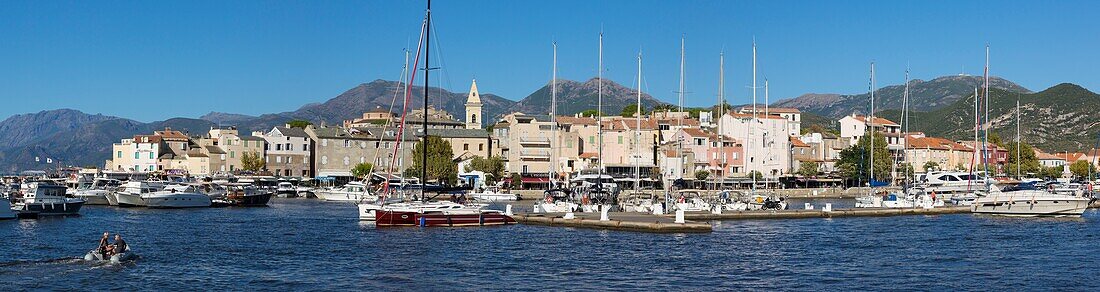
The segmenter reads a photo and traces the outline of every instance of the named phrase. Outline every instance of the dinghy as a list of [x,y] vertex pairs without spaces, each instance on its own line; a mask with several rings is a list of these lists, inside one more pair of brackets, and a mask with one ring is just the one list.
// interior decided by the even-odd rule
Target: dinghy
[[113,255],[109,257],[105,257],[98,249],[94,249],[86,254],[84,257],[84,260],[90,262],[103,262],[111,264],[116,264],[133,261],[137,258],[136,254],[132,252],[131,248],[127,244],[125,252]]

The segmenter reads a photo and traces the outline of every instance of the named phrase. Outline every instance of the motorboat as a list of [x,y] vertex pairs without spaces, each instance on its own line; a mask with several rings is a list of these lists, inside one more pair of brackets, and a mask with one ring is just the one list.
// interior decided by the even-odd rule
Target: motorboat
[[17,202],[12,209],[17,211],[37,213],[39,215],[73,215],[77,214],[86,201],[79,198],[71,198],[65,197],[67,189],[64,185],[48,182],[32,182],[27,184],[28,189],[24,194],[22,202]]
[[624,212],[653,213],[659,208],[663,214],[663,206],[661,200],[656,196],[650,193],[631,193],[622,197],[619,201],[619,209]]
[[380,210],[375,221],[376,226],[382,227],[405,226],[438,227],[456,227],[501,225],[516,224],[515,219],[497,210],[478,210],[470,212],[464,211],[431,211],[421,212]]
[[519,200],[520,198],[518,194],[504,192],[498,187],[488,187],[484,191],[475,193],[471,192],[468,196],[473,199],[477,201],[492,202],[515,201]]
[[367,201],[376,199],[375,195],[371,194],[367,185],[359,182],[351,182],[341,187],[327,190],[316,193],[317,196],[322,199],[328,201],[333,201],[356,202],[367,200]]
[[970,193],[982,188],[988,183],[995,183],[995,180],[984,177],[980,172],[976,173],[964,172],[931,172],[926,175],[922,185],[926,191],[935,193],[946,201],[951,200],[955,194],[963,194]]
[[212,203],[211,198],[202,192],[195,185],[170,185],[159,191],[143,193],[140,196],[146,207],[153,208],[193,208],[210,207]]
[[279,182],[276,187],[276,193],[278,197],[283,198],[293,198],[299,196],[298,192],[298,188],[293,184],[289,182]]
[[255,187],[249,184],[241,184],[228,184],[223,188],[227,191],[221,196],[212,197],[212,204],[216,207],[226,207],[230,206],[237,207],[262,207],[267,206],[271,198],[274,194],[271,191]]
[[691,212],[708,211],[712,209],[711,203],[702,196],[702,191],[693,189],[686,189],[684,190],[679,190],[674,194],[675,202],[674,206],[675,210],[682,210],[686,212]]
[[749,205],[741,199],[743,196],[743,194],[735,191],[729,190],[718,191],[717,197],[717,201],[715,203],[716,207],[720,206],[722,210],[735,211],[743,211],[748,210]]
[[[113,193],[115,203],[120,207],[144,207],[148,205],[142,197],[145,194],[157,192],[164,189],[163,183],[150,181],[130,181],[123,185],[121,189]],[[112,198],[108,197],[108,201],[110,202]]]
[[109,205],[110,203],[106,195],[111,192],[111,190],[120,186],[122,182],[112,179],[100,178],[96,178],[89,184],[82,185],[81,187],[71,192],[73,197],[85,199],[87,201],[84,205]]
[[5,197],[0,197],[0,220],[7,219],[14,219],[19,216],[12,210],[11,202]]
[[566,189],[552,189],[544,191],[544,198],[539,202],[535,203],[533,211],[536,213],[558,213],[575,212],[579,211],[579,204],[575,203],[573,200],[571,191]]
[[107,257],[101,253],[99,249],[95,249],[87,253],[84,257],[84,261],[89,262],[105,262],[111,264],[119,264],[125,262],[135,261],[139,257],[132,250],[130,246],[127,243],[125,252],[120,253],[112,255]]
[[757,192],[750,192],[748,195],[747,210],[785,210],[789,208],[789,205],[785,198],[779,197],[773,194]]
[[975,200],[971,206],[971,211],[976,214],[983,214],[1007,216],[1035,217],[1040,216],[1063,217],[1078,217],[1088,208],[1091,198],[1053,193],[1042,190],[1021,190],[1004,192],[996,188],[992,188],[989,195]]

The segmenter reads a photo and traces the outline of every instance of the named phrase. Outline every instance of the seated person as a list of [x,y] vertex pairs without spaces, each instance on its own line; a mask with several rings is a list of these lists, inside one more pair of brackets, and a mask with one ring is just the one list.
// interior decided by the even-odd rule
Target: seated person
[[122,239],[120,235],[116,234],[115,239],[115,243],[113,247],[112,253],[111,255],[122,253],[126,252],[127,246],[126,242]]

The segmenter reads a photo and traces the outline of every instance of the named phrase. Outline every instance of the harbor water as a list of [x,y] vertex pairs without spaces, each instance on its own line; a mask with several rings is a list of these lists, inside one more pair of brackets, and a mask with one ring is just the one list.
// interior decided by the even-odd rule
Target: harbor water
[[[658,234],[521,225],[479,228],[378,228],[358,221],[354,205],[302,199],[274,199],[268,208],[163,210],[86,206],[77,217],[0,221],[0,291],[37,290],[268,290],[601,290],[605,289],[744,290],[1026,290],[1099,291],[1100,217],[1096,210],[1087,210],[1082,218],[1059,219],[1011,218],[959,215],[780,220],[715,221],[713,234]],[[121,265],[92,265],[76,259],[94,247],[103,231],[120,232],[141,259]]]

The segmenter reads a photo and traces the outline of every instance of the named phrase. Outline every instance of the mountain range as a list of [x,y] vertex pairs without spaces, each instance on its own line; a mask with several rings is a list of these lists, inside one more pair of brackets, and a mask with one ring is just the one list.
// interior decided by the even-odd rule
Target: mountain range
[[[110,157],[111,145],[123,138],[170,127],[194,135],[204,134],[211,126],[236,126],[245,136],[252,131],[264,131],[297,119],[310,121],[314,123],[338,124],[347,119],[361,117],[362,113],[379,107],[388,109],[404,83],[394,81],[376,80],[371,82],[360,84],[322,103],[308,103],[293,111],[254,116],[234,113],[212,112],[197,118],[174,118],[163,121],[144,123],[124,118],[97,114],[88,114],[72,109],[49,110],[36,113],[15,115],[0,122],[0,173],[31,169],[43,169],[57,166],[44,164],[47,158],[66,165],[89,166],[100,166]],[[550,102],[550,82],[518,102],[489,93],[480,93],[484,116],[495,118],[513,112],[547,114]],[[593,78],[585,82],[559,80],[558,112],[564,116],[595,108],[598,79]],[[626,106],[637,101],[636,91],[606,79],[604,85],[604,111],[610,114],[617,114]],[[447,111],[460,120],[464,116],[467,93],[457,93],[429,86],[430,105]],[[423,108],[424,87],[412,86],[410,109]],[[662,103],[648,94],[642,94],[643,106],[650,108]],[[400,95],[393,112],[400,112]]]
[[[967,96],[972,95],[975,88],[983,84],[982,76],[954,75],[940,77],[927,81],[916,79],[909,81],[909,89],[910,109],[914,111],[928,111],[946,107]],[[821,94],[811,93],[773,103],[773,106],[798,108],[803,111],[834,119],[855,113],[865,114],[869,112],[870,100],[870,93],[854,94]],[[876,111],[901,108],[905,88],[904,84],[881,87],[875,91],[875,103]],[[1012,92],[1031,93],[1028,89],[1010,81],[997,77],[990,77],[990,87]]]

